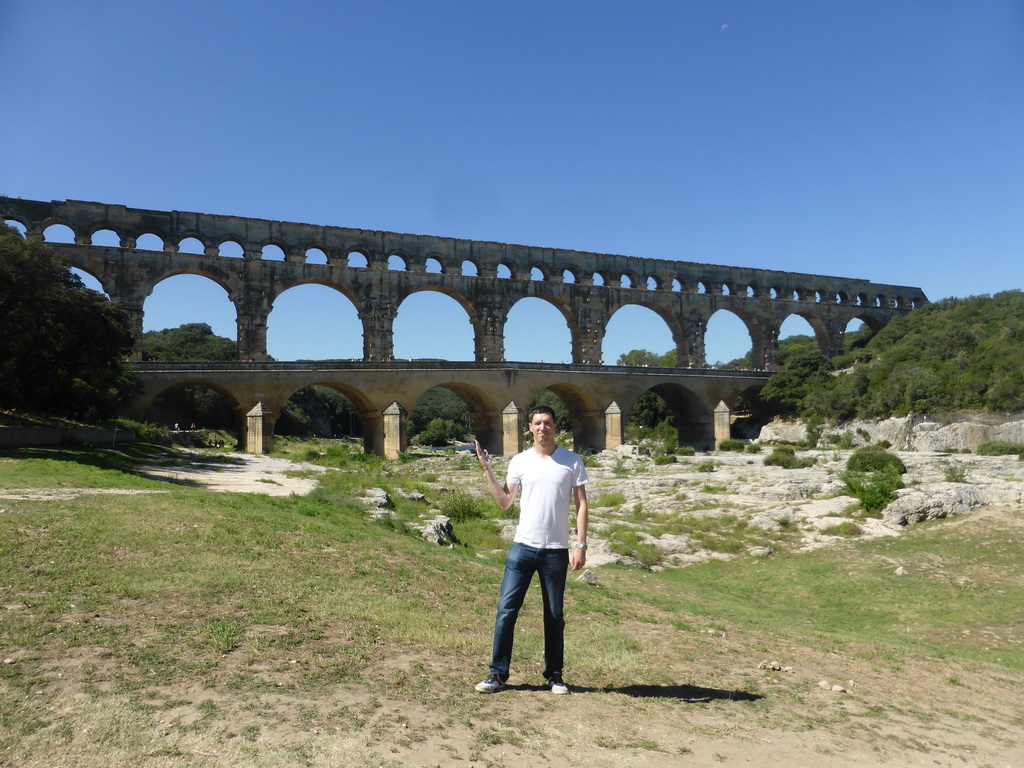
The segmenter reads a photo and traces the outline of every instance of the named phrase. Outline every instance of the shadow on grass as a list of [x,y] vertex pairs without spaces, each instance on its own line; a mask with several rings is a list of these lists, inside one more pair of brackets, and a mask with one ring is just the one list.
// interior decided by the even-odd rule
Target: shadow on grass
[[[598,688],[570,685],[571,694],[580,694],[601,693],[622,695],[634,698],[649,698],[672,699],[689,703],[708,703],[714,701],[736,701],[749,702],[763,700],[764,696],[743,691],[716,689],[689,685],[638,685]],[[506,691],[524,691],[547,692],[547,687],[540,685],[516,684],[507,686]]]

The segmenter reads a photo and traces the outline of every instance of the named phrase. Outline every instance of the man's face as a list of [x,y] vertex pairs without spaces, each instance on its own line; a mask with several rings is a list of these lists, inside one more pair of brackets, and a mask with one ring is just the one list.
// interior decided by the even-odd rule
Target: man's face
[[542,444],[548,443],[554,439],[556,426],[554,421],[549,414],[543,413],[535,413],[532,419],[529,428],[534,438],[535,442]]

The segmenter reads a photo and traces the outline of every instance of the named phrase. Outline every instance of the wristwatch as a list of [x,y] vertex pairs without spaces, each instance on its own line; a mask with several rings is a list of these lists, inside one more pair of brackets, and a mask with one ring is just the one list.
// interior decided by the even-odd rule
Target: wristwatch
[[588,548],[587,544],[583,543],[576,543],[575,547],[585,552]]

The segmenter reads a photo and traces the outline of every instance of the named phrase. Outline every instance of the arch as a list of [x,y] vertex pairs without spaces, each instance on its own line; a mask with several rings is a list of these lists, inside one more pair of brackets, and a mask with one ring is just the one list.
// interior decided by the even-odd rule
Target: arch
[[646,289],[654,291],[663,289],[664,282],[660,276],[656,275],[648,275],[646,282]]
[[444,274],[446,270],[445,264],[441,258],[437,256],[431,256],[426,259],[425,264],[425,272],[429,274]]
[[479,275],[479,264],[474,260],[470,259],[462,260],[461,269],[461,274],[464,276],[471,276],[475,277]]
[[704,338],[705,360],[710,367],[725,367],[736,361],[742,361],[734,364],[741,368],[753,366],[752,357],[754,342],[754,335],[751,330],[753,323],[752,317],[733,308],[725,308],[715,311],[707,322]]
[[47,226],[43,231],[43,238],[46,243],[56,243],[73,244],[75,241],[75,234],[73,230],[69,225],[62,223],[54,223]]
[[203,255],[205,252],[205,245],[197,238],[193,236],[189,236],[181,239],[178,244],[178,252],[185,254]]
[[[170,385],[153,394],[144,407],[144,420],[166,426],[187,430],[194,424],[196,429],[220,429],[228,431],[236,436],[240,435],[244,416],[241,405],[230,390],[219,384],[199,378],[185,378]],[[215,399],[199,396],[200,390],[212,391],[220,397]]]
[[219,244],[218,249],[218,255],[227,258],[244,258],[244,249],[240,241],[233,239],[226,239]]
[[91,233],[90,239],[90,243],[95,246],[106,247],[121,247],[121,237],[114,230],[107,228],[98,228]]
[[272,242],[262,245],[260,259],[264,261],[286,261],[286,253],[284,247],[277,243]]
[[23,238],[26,237],[27,231],[26,225],[22,222],[15,219],[9,218],[4,220],[4,223],[8,226],[18,231]]
[[387,269],[390,271],[408,271],[408,264],[405,258],[396,254],[392,254],[388,256],[387,265]]
[[[795,336],[813,336],[818,346],[818,350],[823,354],[828,354],[829,342],[827,330],[822,320],[814,314],[809,312],[794,312],[785,317],[779,328],[778,336],[780,343]],[[805,332],[810,329],[810,334]]]
[[70,271],[80,279],[86,288],[108,296],[107,292],[98,278],[90,272],[82,268],[76,267],[70,267]]
[[431,359],[472,361],[475,357],[475,337],[474,330],[476,314],[469,302],[459,295],[428,288],[409,294],[399,305],[393,326],[394,352],[395,359]]
[[351,268],[367,268],[369,263],[366,255],[359,251],[352,251],[347,255],[346,262],[347,266]]
[[593,284],[596,286],[603,286],[607,285],[610,278],[610,273],[606,270],[601,269],[596,271],[593,275]]
[[563,284],[578,284],[580,272],[578,268],[574,266],[569,266],[564,269],[562,275],[562,280]]
[[626,427],[628,431],[637,403],[644,403],[644,396],[650,393],[658,397],[663,403],[671,419],[670,428],[674,429],[676,440],[679,445],[689,445],[698,450],[707,450],[714,447],[713,415],[697,395],[685,387],[678,384],[666,383],[652,386],[628,404]]
[[547,274],[542,266],[532,266],[530,273],[530,281],[546,281],[548,278]]
[[578,328],[576,318],[566,306],[551,297],[522,297],[508,311],[505,324],[505,359],[509,361],[526,362],[569,362],[573,360],[572,351]]
[[500,262],[496,270],[496,274],[497,278],[502,279],[511,279],[513,275],[513,270],[506,264]]
[[304,254],[304,262],[308,264],[328,265],[329,261],[326,253],[322,248],[316,247],[311,247],[306,250]]
[[671,288],[672,292],[682,292],[685,286],[684,282],[677,277],[672,279]]
[[620,286],[624,288],[632,288],[637,287],[638,280],[636,272],[627,271],[622,273],[620,277]]
[[409,429],[410,437],[421,434],[435,417],[451,421],[463,428],[467,437],[472,434],[485,445],[500,442],[500,409],[488,393],[476,386],[457,381],[439,383],[422,391],[410,409]]
[[349,296],[331,286],[311,282],[291,286],[276,296],[267,323],[267,353],[276,360],[326,360],[361,359],[363,352],[363,327],[359,317],[359,309]]
[[[544,393],[550,393],[563,403],[569,415],[573,437],[573,446],[575,451],[590,450],[602,450],[604,446],[603,426],[593,417],[603,412],[602,406],[586,388],[573,384],[555,381],[538,391],[525,410],[528,413],[534,403],[550,404],[558,414],[560,409],[546,397]],[[564,418],[558,418],[558,426],[560,430],[569,426],[564,423]]]
[[[291,394],[285,402],[274,428],[275,434],[322,437],[335,439],[345,437],[362,438],[366,432],[364,423],[363,414],[370,409],[369,401],[356,390],[336,382],[319,382],[302,387]],[[312,417],[307,422],[299,418],[300,413]],[[288,403],[294,404],[290,409]]]
[[658,355],[663,355],[676,349],[675,337],[679,334],[680,328],[675,318],[663,314],[658,310],[638,303],[624,305],[618,308],[608,320],[601,346],[602,358],[605,364],[614,365],[622,356],[631,351],[642,348]]
[[136,250],[160,251],[161,252],[165,250],[165,244],[163,238],[156,234],[151,232],[144,232],[136,239]]
[[228,288],[210,276],[187,272],[178,272],[162,276],[144,302],[143,331],[162,330],[192,323],[205,323],[210,326],[214,334],[237,341],[237,310],[230,300]]

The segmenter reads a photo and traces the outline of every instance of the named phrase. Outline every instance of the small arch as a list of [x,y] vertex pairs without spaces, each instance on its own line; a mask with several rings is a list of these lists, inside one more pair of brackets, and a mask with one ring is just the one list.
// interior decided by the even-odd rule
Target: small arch
[[675,278],[672,280],[671,289],[672,292],[682,292],[684,288],[684,284],[679,278]]
[[862,293],[858,293],[855,297],[855,305],[861,307],[868,306],[868,298],[866,294]]
[[815,303],[824,303],[824,293],[821,291],[814,291],[814,299]]
[[651,290],[653,291],[661,289],[663,284],[660,278],[654,275],[650,275],[647,279],[646,284],[647,290]]
[[572,268],[568,268],[563,271],[563,284],[573,284],[577,283],[577,274]]
[[75,267],[71,267],[70,271],[80,279],[85,288],[95,291],[100,294],[107,295],[105,289],[97,278],[90,273]]
[[69,226],[62,224],[53,224],[46,228],[43,233],[44,242],[53,243],[66,243],[73,244],[75,241],[75,236],[73,231]]
[[430,257],[426,259],[425,268],[426,273],[431,274],[444,274],[445,270],[444,264],[437,257]]
[[11,219],[7,219],[4,223],[8,226],[18,231],[20,235],[24,238],[26,236],[27,230],[26,226],[19,221]]
[[596,286],[606,286],[608,278],[608,273],[603,270],[599,270],[593,274],[593,284]]
[[228,258],[244,258],[244,249],[240,242],[233,240],[224,240],[218,247],[218,256]]
[[329,263],[327,255],[322,249],[313,247],[306,250],[305,255],[305,264],[314,264],[325,265]]
[[403,257],[393,254],[388,257],[387,268],[390,271],[408,271],[408,266],[406,261]]
[[621,274],[620,281],[620,286],[623,288],[634,288],[637,284],[637,277],[635,273],[628,272]]
[[368,268],[368,260],[365,254],[358,251],[353,251],[348,254],[347,259],[347,265],[351,268]]
[[887,304],[887,297],[881,293],[880,295],[876,296],[875,301],[875,306],[879,308],[885,308]]
[[758,285],[752,283],[747,285],[745,290],[745,294],[747,298],[758,298],[760,295],[760,290]]
[[697,293],[707,295],[712,293],[709,286],[708,282],[704,280],[699,280],[696,285],[697,285]]
[[496,274],[497,278],[502,279],[511,279],[513,274],[513,273],[510,267],[504,263],[500,263],[497,268]]
[[474,260],[463,260],[461,267],[461,274],[464,276],[473,276],[475,277],[479,275],[479,266]]
[[535,266],[531,270],[530,277],[531,281],[545,281],[547,278],[545,273],[541,267]]
[[777,300],[781,298],[782,292],[782,288],[778,286],[772,286],[769,290],[769,298],[773,300]]
[[201,241],[194,237],[186,237],[181,240],[178,245],[178,252],[183,254],[204,255],[205,251],[205,247]]
[[144,233],[138,237],[136,244],[136,250],[161,251],[165,251],[165,245],[163,239],[154,233]]
[[281,246],[273,243],[269,243],[264,246],[261,251],[261,260],[270,261],[285,261],[285,253]]
[[726,295],[730,296],[735,295],[735,285],[730,282],[724,282],[721,287],[721,295]]
[[90,243],[95,246],[108,247],[121,247],[121,238],[116,232],[108,228],[100,229],[93,232],[90,238]]

